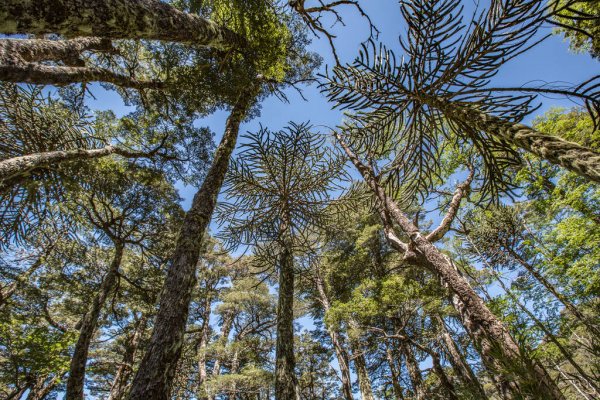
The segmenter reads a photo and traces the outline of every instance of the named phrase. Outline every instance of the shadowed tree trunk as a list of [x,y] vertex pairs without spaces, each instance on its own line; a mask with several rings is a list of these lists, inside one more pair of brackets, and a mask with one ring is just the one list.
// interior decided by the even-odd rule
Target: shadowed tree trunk
[[427,269],[435,273],[451,291],[452,303],[458,311],[466,330],[470,333],[475,340],[483,359],[503,377],[503,384],[515,397],[524,396],[540,399],[564,399],[562,394],[555,383],[540,364],[523,356],[517,344],[499,319],[490,311],[482,300],[455,267],[451,260],[426,239],[393,199],[387,195],[370,169],[366,167],[344,142],[340,136],[336,135],[340,144],[378,200],[388,213],[390,217],[410,239],[411,246],[414,250],[406,253],[405,260],[416,266]]
[[117,281],[118,272],[123,254],[124,247],[123,243],[115,242],[115,253],[109,270],[103,279],[99,292],[94,298],[88,312],[84,315],[81,325],[80,332],[70,364],[69,375],[67,382],[65,400],[82,400],[84,397],[84,383],[86,366],[88,355],[89,347],[98,323],[99,316],[107,298],[113,290]]
[[191,43],[198,45],[219,48],[227,48],[244,47],[245,41],[233,32],[199,16],[182,12],[171,5],[158,0],[9,0],[3,0],[0,4],[0,32],[7,34],[21,33],[38,34],[57,33],[67,37],[92,36],[114,39],[144,39]]
[[[358,338],[350,338],[349,342],[351,347],[352,357],[356,371],[359,388],[362,400],[374,400],[371,382],[368,372],[364,351]],[[358,323],[352,317],[348,322],[351,329],[358,331]]]
[[224,134],[211,166],[201,187],[194,197],[191,208],[186,215],[179,233],[171,263],[169,267],[159,302],[159,308],[149,346],[133,382],[129,400],[164,400],[168,399],[171,385],[181,352],[191,297],[196,281],[196,269],[201,247],[201,243],[215,207],[217,196],[222,186],[232,152],[235,147],[241,122],[244,118],[254,98],[255,90],[250,90],[241,95],[228,117]]
[[287,234],[287,229],[283,228],[284,244],[280,258],[279,273],[279,282],[277,316],[277,323],[275,387],[275,400],[296,400],[296,388],[297,384],[295,374],[294,339],[294,330],[293,325],[294,317],[293,313],[294,299],[294,264],[289,238],[285,237]]
[[425,390],[423,384],[421,372],[419,366],[419,364],[416,359],[411,345],[404,340],[400,345],[401,351],[404,356],[405,361],[411,383],[413,390],[415,400],[425,400],[426,391]]
[[[338,362],[341,375],[342,391],[346,400],[353,400],[351,379],[349,365],[349,358],[346,350],[344,346],[342,337],[331,327],[327,326],[327,331],[332,341]],[[315,280],[321,303],[326,314],[330,308],[330,301],[327,295],[323,281],[318,270],[317,269],[315,276]]]
[[206,351],[209,341],[212,298],[210,295],[207,295],[205,301],[205,309],[203,319],[202,329],[200,333],[200,340],[198,346],[198,373],[197,396],[198,400],[207,400],[208,398],[204,385],[207,379],[206,356]]
[[108,400],[121,400],[125,397],[128,385],[128,383],[133,371],[133,366],[138,348],[147,326],[147,317],[144,314],[137,322],[133,333],[125,350],[121,363],[118,368],[112,383],[109,395]]
[[391,379],[393,390],[397,400],[404,400],[403,390],[402,386],[400,382],[400,372],[394,358],[392,350],[388,347],[386,350],[386,358],[391,374]]
[[[64,376],[64,373],[54,375],[49,381],[46,379],[40,379],[30,390],[25,400],[42,400],[46,398],[55,387],[59,384],[61,380]],[[21,399],[18,396],[17,399]]]
[[440,332],[441,340],[444,344],[449,360],[461,380],[481,399],[487,399],[487,396],[479,380],[464,357],[446,326],[445,322],[441,316],[437,315],[434,318]]
[[600,182],[600,153],[575,143],[567,141],[558,137],[541,133],[532,128],[522,124],[514,123],[492,115],[479,111],[467,104],[457,104],[430,97],[425,97],[420,100],[442,111],[447,117],[461,121],[468,121],[469,126],[481,131],[485,132],[498,140],[501,140],[527,151],[545,160],[563,167],[591,181]]
[[153,155],[154,151],[148,152],[137,152],[125,150],[115,146],[109,145],[102,148],[96,149],[84,149],[60,150],[37,153],[21,156],[11,158],[0,161],[0,189],[4,189],[9,186],[19,183],[25,180],[30,173],[38,169],[57,165],[64,162],[79,160],[100,158],[115,154],[128,158],[136,158],[149,157]]

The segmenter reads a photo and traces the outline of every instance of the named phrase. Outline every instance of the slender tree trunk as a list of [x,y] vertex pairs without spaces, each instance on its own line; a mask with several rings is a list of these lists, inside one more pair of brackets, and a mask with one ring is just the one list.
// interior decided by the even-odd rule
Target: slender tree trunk
[[391,379],[392,385],[394,392],[394,394],[397,400],[404,400],[403,389],[400,383],[400,372],[397,366],[391,349],[388,347],[386,350],[386,357],[391,374]]
[[121,363],[118,368],[112,383],[109,395],[108,400],[120,400],[124,399],[128,387],[128,383],[133,371],[133,366],[138,348],[147,326],[147,317],[144,314],[137,322],[133,333],[125,350]]
[[600,330],[592,324],[588,322],[588,319],[581,312],[568,298],[558,291],[556,287],[545,278],[534,266],[529,263],[518,254],[513,249],[509,248],[508,250],[511,256],[520,264],[543,286],[561,303],[563,304],[567,311],[571,314],[587,327],[597,338],[600,338]]
[[456,389],[446,374],[440,362],[439,356],[434,352],[429,352],[432,359],[433,370],[440,380],[444,395],[446,399],[451,400],[458,400],[456,393]]
[[20,275],[11,283],[5,287],[0,289],[0,307],[2,307],[27,280],[43,265],[42,259],[49,253],[49,250],[45,250],[43,255],[40,255],[35,261],[24,273]]
[[185,216],[160,298],[158,311],[149,347],[134,379],[129,400],[168,400],[171,385],[180,356],[192,292],[196,282],[196,267],[200,252],[202,240],[216,204],[217,196],[221,188],[229,164],[229,160],[237,140],[240,124],[254,99],[254,91],[242,93],[227,120],[225,132],[218,148],[213,162],[199,191],[195,195],[191,208]]
[[464,357],[446,326],[444,319],[441,316],[437,315],[434,317],[440,332],[441,339],[445,346],[450,362],[460,378],[480,399],[487,399],[487,396],[479,380]]
[[141,39],[180,42],[216,48],[242,48],[245,44],[245,40],[231,31],[197,15],[182,12],[171,5],[158,0],[3,0],[0,4],[0,32],[7,34],[21,33],[38,34],[57,33],[67,37],[92,36],[114,39]]
[[198,373],[197,396],[198,400],[208,400],[206,390],[204,386],[207,379],[206,356],[206,350],[208,346],[210,329],[210,322],[212,299],[207,295],[205,310],[203,317],[203,322],[202,329],[198,346]]
[[450,259],[441,252],[421,234],[419,230],[401,210],[395,201],[388,196],[378,182],[372,171],[362,163],[338,135],[337,137],[347,154],[377,198],[400,228],[409,237],[414,250],[413,255],[405,260],[415,265],[433,271],[451,291],[453,303],[460,315],[465,327],[475,339],[483,357],[490,366],[495,366],[496,372],[504,377],[504,385],[508,387],[516,397],[523,396],[547,400],[564,398],[557,386],[540,364],[533,360],[523,357],[518,346],[500,320],[492,313],[466,280],[458,271]]
[[60,373],[62,374],[57,374],[53,377],[47,382],[46,380],[42,380],[39,385],[37,385],[31,388],[25,400],[42,400],[46,398],[50,393],[59,384],[65,373]]
[[[297,398],[296,389],[297,383],[295,375],[294,336],[294,329],[293,325],[294,317],[293,313],[294,299],[294,272],[293,255],[288,238],[284,237],[284,246],[280,257],[279,274],[279,289],[277,313],[277,320],[276,359],[275,382],[275,400],[293,400]],[[288,233],[284,230],[284,236]]]
[[[226,347],[229,340],[229,336],[237,313],[233,311],[229,311],[224,315],[223,320],[222,327],[220,336],[217,340],[217,342],[222,348]],[[220,375],[221,369],[222,358],[219,354],[216,359],[213,367],[212,376],[215,377]]]
[[80,332],[70,364],[69,375],[67,382],[65,400],[83,400],[84,396],[84,386],[85,372],[88,355],[89,347],[98,323],[99,316],[107,298],[113,290],[117,281],[118,272],[123,254],[124,247],[122,242],[121,243],[115,243],[115,253],[109,270],[103,279],[99,292],[92,301],[91,307],[82,319],[82,323],[80,328]]
[[77,160],[92,159],[104,157],[114,154],[129,158],[138,158],[152,156],[151,152],[134,152],[125,150],[111,145],[96,149],[85,149],[57,150],[14,157],[0,161],[0,190],[4,190],[8,187],[22,182],[32,172],[38,169],[58,165],[65,162]]
[[[368,372],[364,351],[358,339],[354,339],[350,338],[350,345],[358,382],[361,396],[361,400],[374,400],[371,382]],[[351,318],[348,322],[351,328],[352,329],[357,330],[358,326],[357,322]]]
[[[342,337],[331,327],[327,325],[327,331],[332,341],[338,362],[341,374],[342,391],[346,400],[353,400],[351,379],[348,354],[344,346]],[[316,284],[320,299],[320,301],[323,307],[326,314],[330,308],[330,302],[325,287],[324,283],[318,270],[315,275]]]
[[445,101],[438,98],[423,98],[422,100],[429,105],[439,109],[449,118],[468,122],[469,126],[482,131],[498,139],[525,150],[545,160],[563,167],[589,180],[600,183],[600,153],[575,143],[569,142],[558,137],[541,133],[525,125],[511,122],[495,116],[476,110],[473,106],[466,104],[457,104]]
[[404,356],[405,361],[408,372],[413,389],[414,397],[415,400],[425,400],[426,392],[423,384],[421,372],[417,361],[410,343],[403,341],[400,345],[401,351]]

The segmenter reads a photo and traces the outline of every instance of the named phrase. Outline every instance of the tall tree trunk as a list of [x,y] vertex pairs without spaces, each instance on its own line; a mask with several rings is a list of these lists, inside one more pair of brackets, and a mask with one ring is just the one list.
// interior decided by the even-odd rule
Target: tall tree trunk
[[40,379],[30,390],[25,400],[42,400],[48,396],[52,390],[56,388],[56,387],[63,377],[65,372],[54,375],[48,382],[47,379]]
[[472,106],[464,103],[458,104],[431,97],[421,98],[425,103],[442,111],[447,117],[461,121],[468,121],[469,126],[484,132],[498,139],[525,150],[545,160],[563,167],[589,180],[600,183],[600,153],[575,143],[569,142],[558,137],[541,133],[525,125],[511,122],[495,116],[477,110]]
[[201,243],[215,207],[217,196],[222,186],[232,152],[236,143],[240,125],[254,99],[254,91],[250,90],[241,95],[228,118],[224,134],[211,166],[201,187],[194,197],[191,208],[185,216],[160,298],[158,311],[150,344],[132,384],[129,400],[168,400],[171,385],[181,352],[192,293],[196,280],[196,269],[201,247]]
[[434,318],[440,333],[441,340],[444,344],[449,360],[459,377],[477,396],[477,398],[483,399],[487,399],[487,396],[479,380],[466,360],[447,328],[444,320],[441,316],[437,315]]
[[426,392],[423,384],[421,372],[417,361],[410,343],[403,341],[400,345],[401,351],[404,356],[405,361],[409,376],[412,386],[415,400],[425,400]]
[[508,250],[511,256],[520,264],[543,286],[561,303],[564,305],[565,309],[582,323],[598,338],[600,338],[600,329],[590,323],[583,313],[565,296],[551,283],[532,265],[512,249],[510,247]]
[[146,315],[142,315],[140,319],[136,323],[134,331],[126,347],[121,363],[118,368],[112,383],[109,395],[108,400],[120,400],[124,399],[128,387],[128,383],[133,371],[133,366],[138,348],[147,326],[147,319]]
[[[353,400],[351,379],[348,354],[344,346],[342,337],[331,327],[327,325],[327,331],[332,341],[340,369],[341,375],[342,390],[345,400]],[[315,278],[318,294],[319,292],[320,301],[326,314],[330,310],[330,301],[326,291],[324,283],[318,269],[315,274]]]
[[421,234],[419,230],[401,210],[396,202],[387,195],[370,169],[366,167],[337,134],[339,142],[378,200],[393,220],[409,238],[414,251],[409,257],[407,253],[406,261],[416,266],[427,269],[435,273],[451,291],[453,304],[459,313],[465,327],[475,339],[483,358],[504,377],[504,383],[513,393],[515,397],[528,396],[532,398],[548,400],[564,398],[557,386],[541,365],[534,360],[523,357],[518,346],[500,320],[492,313],[466,280],[458,271],[450,259],[441,252]]
[[386,350],[386,357],[391,374],[391,379],[392,385],[394,392],[394,394],[397,400],[404,400],[403,389],[400,383],[400,372],[397,366],[391,349],[388,347]]
[[[374,400],[371,382],[368,372],[364,351],[358,338],[350,338],[350,345],[352,353],[352,356],[355,368],[361,396],[361,400]],[[348,322],[351,329],[358,330],[358,323],[352,317]]]
[[159,0],[7,0],[3,0],[0,4],[0,32],[7,34],[21,33],[36,34],[57,33],[67,37],[88,36],[104,37],[111,39],[137,39],[158,40],[189,43],[216,48],[242,48],[246,41],[233,32],[197,15],[182,12],[171,5]]
[[38,169],[58,165],[64,162],[105,157],[114,154],[129,158],[133,158],[150,157],[155,152],[135,152],[122,149],[112,145],[108,145],[98,149],[83,149],[59,150],[37,153],[14,157],[0,161],[0,190],[4,190],[11,186],[18,184],[24,181],[30,173]]
[[446,374],[442,366],[438,355],[435,352],[431,351],[429,353],[430,357],[431,355],[433,370],[440,380],[444,395],[446,399],[451,400],[458,400],[454,386]]
[[85,372],[89,348],[92,339],[95,332],[100,314],[106,300],[115,287],[117,280],[118,272],[122,259],[124,247],[123,243],[115,242],[115,253],[109,270],[103,279],[99,292],[94,298],[92,302],[91,307],[84,316],[81,323],[80,332],[70,364],[69,374],[66,386],[65,400],[82,400],[84,397],[84,386]]
[[[284,237],[284,244],[280,258],[279,273],[279,283],[277,315],[277,324],[275,384],[275,400],[295,400],[297,395],[296,392],[297,381],[295,375],[294,334],[294,329],[293,325],[294,319],[293,311],[294,303],[294,268],[293,255],[288,237]],[[284,236],[288,231],[284,229]]]
[[210,295],[207,294],[205,310],[203,317],[203,321],[199,344],[198,345],[198,373],[197,396],[198,400],[208,400],[207,394],[204,385],[207,379],[206,356],[206,350],[208,346],[210,329],[210,322],[212,299]]
[[[218,345],[224,349],[226,347],[229,340],[229,336],[231,332],[236,315],[237,315],[235,311],[229,310],[224,314],[223,321],[220,335],[217,341]],[[218,355],[213,366],[212,377],[220,376],[221,371],[221,365],[223,360],[221,355]]]

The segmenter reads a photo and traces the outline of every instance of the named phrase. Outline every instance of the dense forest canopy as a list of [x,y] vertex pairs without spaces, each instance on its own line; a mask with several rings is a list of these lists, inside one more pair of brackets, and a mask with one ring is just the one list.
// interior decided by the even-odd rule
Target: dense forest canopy
[[596,0],[328,0],[3,0],[0,4],[0,399],[220,400],[424,400],[428,399],[561,400],[600,398],[600,8]]

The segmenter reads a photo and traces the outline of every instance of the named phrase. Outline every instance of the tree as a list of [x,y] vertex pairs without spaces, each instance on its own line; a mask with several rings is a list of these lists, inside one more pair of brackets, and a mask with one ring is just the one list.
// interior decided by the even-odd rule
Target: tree
[[274,258],[279,271],[279,299],[277,311],[277,334],[275,395],[277,399],[295,398],[297,382],[294,372],[293,326],[294,292],[294,257],[310,248],[310,236],[315,226],[323,226],[326,216],[324,209],[329,200],[329,192],[335,188],[344,164],[325,144],[325,139],[312,133],[308,124],[292,124],[284,130],[273,132],[263,129],[257,133],[247,135],[237,160],[233,161],[226,182],[227,203],[222,206],[221,219],[229,222],[227,229],[227,239],[234,245],[268,245],[265,251],[269,258]]

